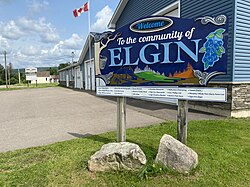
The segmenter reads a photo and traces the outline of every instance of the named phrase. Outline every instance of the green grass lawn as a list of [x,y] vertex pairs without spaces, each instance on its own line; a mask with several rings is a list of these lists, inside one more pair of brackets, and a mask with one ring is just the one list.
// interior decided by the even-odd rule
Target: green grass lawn
[[9,88],[2,87],[1,86],[0,91],[7,91],[14,90],[27,89],[42,88],[55,87],[59,85],[58,83],[45,83],[43,84],[32,84],[26,85],[28,84],[22,84],[10,85]]
[[[138,186],[159,187],[174,186],[178,187],[185,186],[196,187],[239,186],[250,186],[250,118],[246,119],[234,119],[207,121],[193,121],[189,123],[188,146],[195,150],[199,156],[199,166],[189,175],[184,175],[169,171],[160,174],[156,176],[149,176],[148,180],[142,180],[137,177],[139,172],[131,172],[127,171],[100,173],[92,173],[87,170],[87,162],[91,155],[97,151],[103,144],[115,141],[116,134],[114,132],[67,141],[46,146],[27,149],[4,153],[0,153],[0,186],[92,186],[119,186],[123,187]],[[165,123],[144,128],[131,129],[127,130],[127,140],[139,144],[142,149],[145,153],[149,162],[153,161],[156,155],[160,139],[166,133],[175,137],[176,133],[176,123],[172,122]]]

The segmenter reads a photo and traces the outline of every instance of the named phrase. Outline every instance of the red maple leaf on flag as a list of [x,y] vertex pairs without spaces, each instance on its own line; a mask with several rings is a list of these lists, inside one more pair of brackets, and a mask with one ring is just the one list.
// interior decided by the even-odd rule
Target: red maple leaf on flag
[[86,12],[89,10],[89,6],[87,1],[83,6],[84,7],[81,7],[78,9],[73,10],[73,13],[74,17],[77,17],[81,15],[81,13]]

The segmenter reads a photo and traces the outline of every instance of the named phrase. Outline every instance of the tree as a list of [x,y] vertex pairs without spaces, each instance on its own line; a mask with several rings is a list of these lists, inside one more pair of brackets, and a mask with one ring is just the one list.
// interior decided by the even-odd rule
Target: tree
[[51,67],[46,71],[50,71],[50,75],[58,75],[58,68],[56,67]]
[[11,77],[10,80],[10,84],[17,84],[18,83],[18,79],[15,77]]
[[20,75],[21,82],[25,84],[27,83],[26,77],[25,73],[21,72]]
[[1,85],[5,84],[5,80],[4,82],[5,78],[5,73],[4,68],[0,63],[0,85]]
[[59,70],[64,68],[70,65],[69,61],[68,63],[63,63],[59,64],[58,69]]

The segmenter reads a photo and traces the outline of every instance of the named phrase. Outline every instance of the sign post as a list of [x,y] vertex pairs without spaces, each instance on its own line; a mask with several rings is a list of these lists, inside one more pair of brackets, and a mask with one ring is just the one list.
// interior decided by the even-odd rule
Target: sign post
[[187,138],[188,122],[187,118],[188,114],[188,101],[186,100],[178,100],[178,106],[177,123],[177,139],[184,144],[188,143],[187,142]]
[[124,97],[118,97],[117,100],[117,142],[125,142],[126,140],[126,98]]

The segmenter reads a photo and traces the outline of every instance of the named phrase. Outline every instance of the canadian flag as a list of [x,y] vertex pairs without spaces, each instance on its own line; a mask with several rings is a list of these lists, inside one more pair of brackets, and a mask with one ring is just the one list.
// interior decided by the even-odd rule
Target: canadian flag
[[86,3],[81,7],[78,9],[73,10],[73,13],[74,17],[77,17],[81,15],[81,13],[86,12],[90,9],[89,8],[88,2]]

